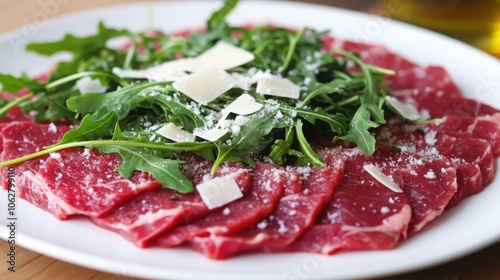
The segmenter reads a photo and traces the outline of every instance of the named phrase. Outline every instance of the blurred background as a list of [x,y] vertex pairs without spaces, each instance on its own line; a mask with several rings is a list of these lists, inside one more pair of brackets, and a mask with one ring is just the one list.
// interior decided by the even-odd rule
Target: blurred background
[[[288,0],[291,1],[327,5],[370,13],[415,24],[456,38],[481,49],[500,58],[500,0]],[[67,0],[0,0],[0,34],[33,22],[42,22],[52,17],[71,12],[79,11],[121,3],[137,2],[139,0],[89,0],[85,1]]]

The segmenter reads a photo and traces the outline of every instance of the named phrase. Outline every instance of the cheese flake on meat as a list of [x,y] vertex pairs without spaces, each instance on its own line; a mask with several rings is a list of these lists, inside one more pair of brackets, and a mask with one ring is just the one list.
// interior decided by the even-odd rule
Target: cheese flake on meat
[[395,98],[391,96],[386,96],[386,102],[393,108],[404,118],[408,120],[415,120],[422,119],[422,117],[417,108],[411,104],[407,103],[404,103]]
[[377,166],[370,164],[366,165],[362,167],[373,177],[378,181],[391,190],[398,193],[402,193],[403,192],[399,185],[397,184],[393,181],[380,170]]
[[234,174],[230,174],[225,176],[214,178],[206,182],[197,185],[196,187],[202,199],[208,208],[213,209],[225,205],[244,196],[234,178]]

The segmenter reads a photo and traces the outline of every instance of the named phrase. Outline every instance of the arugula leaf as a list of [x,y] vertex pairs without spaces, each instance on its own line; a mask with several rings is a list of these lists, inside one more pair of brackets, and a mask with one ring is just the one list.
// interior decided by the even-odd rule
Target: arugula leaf
[[84,141],[96,139],[103,139],[113,135],[113,134],[118,118],[115,112],[111,111],[103,117],[95,121],[93,120],[91,115],[87,114],[82,120],[78,128],[71,130],[67,131],[59,142],[54,145],[55,146],[72,142],[80,141]]
[[[2,109],[10,103],[10,100],[4,99],[0,99],[0,108],[2,108]],[[7,110],[1,113],[0,116],[3,116],[1,115],[7,113],[8,109],[11,109],[9,107]],[[15,106],[14,104],[13,106]]]
[[374,134],[369,132],[370,128],[375,128],[379,126],[379,124],[371,120],[371,114],[370,109],[366,106],[361,106],[356,112],[349,125],[350,129],[345,135],[337,137],[338,139],[347,140],[356,143],[363,152],[368,155],[372,155],[375,150],[375,139]]
[[353,61],[356,65],[360,67],[364,74],[365,83],[360,100],[362,105],[357,109],[350,122],[349,127],[349,131],[345,135],[337,137],[339,139],[348,140],[357,144],[363,151],[366,155],[370,155],[374,154],[376,141],[373,133],[370,133],[369,129],[378,127],[381,124],[385,123],[384,111],[383,111],[382,107],[384,103],[384,99],[382,95],[378,94],[370,68],[354,54],[343,51],[339,51],[340,54],[344,55],[349,59]]
[[78,37],[67,33],[61,40],[49,42],[45,42],[31,43],[26,46],[26,50],[42,55],[50,56],[60,52],[70,52],[73,57],[71,60],[61,62],[57,64],[56,71],[53,76],[63,77],[80,72],[91,70],[110,70],[114,67],[118,67],[122,66],[126,58],[126,52],[119,50],[112,50],[106,46],[107,42],[111,39],[122,36],[132,37],[132,34],[126,30],[119,30],[106,27],[103,22],[99,22],[97,33],[90,36]]
[[118,30],[106,27],[103,22],[99,22],[97,34],[85,37],[77,37],[71,34],[66,34],[62,40],[52,42],[30,43],[26,46],[26,50],[40,54],[49,56],[63,51],[67,51],[72,53],[77,56],[87,53],[93,53],[97,50],[105,47],[108,40],[116,37],[128,35],[132,34],[127,30]]
[[24,88],[28,89],[32,92],[37,92],[42,91],[44,87],[43,83],[39,82],[38,80],[29,78],[24,74],[19,77],[14,76],[6,74],[0,74],[0,89],[7,92],[14,93]]
[[47,121],[57,121],[66,118],[72,122],[76,122],[77,115],[66,107],[65,103],[67,99],[81,94],[77,90],[73,89],[59,91],[51,94],[45,92],[39,93],[36,97],[30,100],[20,103],[21,109],[25,112],[29,112],[36,111],[37,113],[34,118],[35,122]]
[[[67,119],[80,123],[79,127],[66,133],[60,142],[41,151],[1,164],[12,164],[57,150],[72,147],[90,147],[121,154],[124,162],[116,170],[126,177],[131,176],[135,169],[149,172],[165,186],[184,192],[192,191],[193,187],[178,169],[182,163],[179,151],[191,151],[215,162],[212,173],[225,161],[240,161],[253,167],[255,157],[267,157],[279,164],[312,164],[319,167],[324,165],[307,139],[330,137],[332,141],[343,139],[355,143],[369,156],[375,151],[375,140],[372,129],[385,122],[383,106],[385,93],[383,75],[391,75],[392,71],[365,64],[358,55],[343,51],[328,53],[322,50],[325,31],[303,28],[298,31],[272,26],[258,26],[250,29],[230,26],[225,19],[240,1],[226,0],[220,9],[214,12],[207,21],[207,30],[183,38],[156,31],[133,34],[125,30],[112,29],[99,22],[97,34],[84,37],[66,35],[61,41],[28,44],[28,50],[44,55],[52,55],[61,51],[68,51],[74,55],[72,59],[59,63],[46,84],[32,80],[25,76],[17,77],[0,74],[0,81],[8,91],[16,91],[26,86],[31,92],[28,96],[1,103],[0,114],[5,114],[12,107],[18,105],[26,112],[36,112],[35,121]],[[242,48],[254,54],[255,60],[228,71],[252,78],[255,73],[268,73],[288,79],[301,88],[299,100],[257,95],[255,83],[248,89],[233,88],[207,105],[198,104],[174,88],[173,82],[153,82],[142,79],[122,79],[112,72],[113,67],[128,69],[143,69],[181,57],[191,57],[199,55],[221,40]],[[189,132],[215,126],[222,114],[226,119],[224,125],[231,131],[216,142],[171,143],[156,132],[169,121]],[[265,107],[259,111],[245,116],[223,115],[222,110],[244,92],[250,94]],[[74,82],[83,77],[97,78],[108,88],[104,94],[79,94]],[[121,49],[111,49],[106,44],[108,40],[124,35],[130,39],[130,45]]]
[[341,114],[337,114],[334,116],[322,111],[319,107],[313,110],[301,108],[295,110],[297,114],[312,124],[315,124],[317,119],[327,123],[332,131],[341,134],[343,134],[346,130],[347,124],[346,126],[345,116]]
[[[160,90],[156,89],[151,91],[146,90],[140,93],[144,96],[136,101],[140,104],[138,105],[145,107],[145,104],[156,104],[163,108],[167,120],[183,127],[186,130],[192,132],[195,128],[204,126],[206,122],[202,115],[197,114],[183,101],[174,99],[171,95],[174,90],[167,88],[166,89]],[[194,106],[199,106],[195,104]]]
[[274,110],[265,107],[257,114],[253,115],[245,126],[241,129],[240,133],[233,138],[229,142],[216,143],[218,154],[212,169],[212,173],[214,173],[219,165],[225,161],[231,161],[240,160],[248,164],[253,165],[252,155],[260,153],[272,140],[269,134],[275,128],[281,128],[287,126],[287,122],[291,120],[285,116],[278,118],[277,117],[279,110]]
[[[124,146],[95,146],[102,151],[108,153],[119,153],[123,160],[122,164],[114,170],[118,172],[125,178],[130,178],[135,170],[139,170],[144,172],[148,172],[166,188],[173,189],[182,193],[193,192],[193,186],[192,184],[179,169],[183,161],[170,159],[166,159],[160,156],[156,155],[151,151]],[[140,142],[137,140],[132,140],[124,136],[119,126],[117,124],[112,140],[117,141],[125,141]]]
[[238,5],[239,1],[240,0],[229,0],[225,1],[223,6],[216,11],[212,13],[210,17],[207,22],[207,26],[209,30],[215,29],[216,28],[222,24],[225,23],[225,20],[228,14],[230,14],[233,9]]
[[292,150],[292,146],[295,139],[295,126],[289,126],[291,127],[286,127],[285,138],[284,140],[280,139],[276,140],[272,146],[271,148],[271,152],[269,154],[269,158],[274,162],[280,165],[284,165],[285,163],[284,159],[283,158],[284,156],[289,154],[293,154]]
[[66,105],[71,111],[83,114],[92,114],[95,120],[104,116],[110,111],[114,111],[117,115],[119,119],[122,119],[138,106],[137,99],[141,97],[138,93],[142,90],[157,86],[166,85],[166,82],[157,82],[155,83],[142,83],[130,85],[116,90],[116,91],[105,94],[88,94],[71,97],[67,100]]
[[315,98],[321,95],[327,95],[345,92],[347,92],[353,89],[363,86],[363,80],[357,79],[359,80],[349,80],[335,79],[330,82],[325,84],[317,84],[307,95],[301,102],[300,107],[303,107],[307,105]]
[[[162,158],[155,155],[151,152],[124,147],[104,149],[106,151],[118,152],[123,159],[122,164],[115,170],[118,172],[125,178],[129,178],[135,170],[138,170],[152,174],[154,178],[160,182],[164,186],[162,187],[173,189],[181,193],[188,193],[194,190],[192,183],[189,180],[179,169],[180,165],[185,162],[182,161]],[[103,147],[99,148],[103,151]]]

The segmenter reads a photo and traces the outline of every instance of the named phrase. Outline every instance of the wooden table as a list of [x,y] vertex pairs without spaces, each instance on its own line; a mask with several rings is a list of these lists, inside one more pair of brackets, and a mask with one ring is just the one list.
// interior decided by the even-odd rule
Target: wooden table
[[[114,279],[118,280],[137,279],[118,275],[114,275],[77,266],[61,261],[53,259],[25,249],[17,247],[17,271],[13,273],[7,270],[5,259],[8,245],[4,240],[0,240],[1,252],[0,279],[70,279],[74,280],[87,279]],[[420,271],[383,279],[401,279],[405,280],[418,279],[462,280],[475,279],[500,279],[500,241],[476,253],[446,264]],[[29,22],[34,15],[41,10],[40,3],[60,3],[49,16],[57,16],[67,13],[98,7],[107,6],[120,3],[134,2],[137,0],[93,0],[79,1],[57,0],[0,0],[0,33],[6,32]],[[375,1],[365,0],[314,0],[305,2],[311,2],[371,12],[374,8]]]

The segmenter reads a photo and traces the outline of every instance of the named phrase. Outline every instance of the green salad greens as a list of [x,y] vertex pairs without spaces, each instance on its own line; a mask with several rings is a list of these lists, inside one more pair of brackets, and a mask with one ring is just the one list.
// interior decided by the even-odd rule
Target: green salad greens
[[[193,186],[179,170],[185,152],[193,152],[215,162],[213,172],[222,162],[239,161],[252,166],[255,158],[264,158],[279,164],[300,165],[310,163],[319,167],[324,165],[310,144],[312,140],[323,139],[334,142],[341,140],[353,142],[370,156],[375,150],[375,139],[370,130],[385,122],[384,115],[385,88],[383,75],[393,75],[392,71],[364,64],[356,54],[341,51],[333,53],[322,50],[326,33],[307,28],[295,30],[272,26],[237,27],[228,25],[225,19],[237,4],[238,0],[229,0],[208,19],[205,31],[183,36],[154,31],[136,33],[110,28],[99,22],[97,34],[86,37],[67,35],[60,41],[27,44],[27,51],[48,56],[61,52],[71,52],[72,59],[58,64],[46,83],[24,76],[16,77],[0,73],[0,81],[5,91],[14,93],[24,88],[30,90],[27,95],[2,101],[0,113],[4,115],[15,106],[20,106],[24,112],[35,112],[34,120],[38,122],[55,122],[63,120],[78,125],[64,135],[60,142],[33,154],[3,163],[2,166],[18,163],[41,155],[72,147],[92,147],[107,153],[119,153],[124,161],[116,170],[127,179],[135,169],[148,172],[164,185],[183,193],[193,191]],[[180,58],[195,58],[222,41],[250,52],[254,58],[249,63],[225,70],[234,77],[248,76],[252,73],[264,73],[287,79],[300,88],[299,99],[258,94],[254,83],[247,87],[232,87],[210,103],[199,103],[175,88],[174,82],[143,78],[132,78],[117,74],[115,67],[124,71],[146,69]],[[166,124],[172,124],[191,134],[201,128],[214,128],[223,114],[223,109],[243,94],[249,94],[262,109],[239,118],[234,114],[225,114],[228,122],[244,121],[213,142],[199,137],[194,141],[175,142],[159,134],[158,130]],[[77,82],[85,78],[99,81],[104,89],[102,93],[82,93]],[[111,39],[127,37],[129,43],[121,48],[110,48],[108,43]]]

